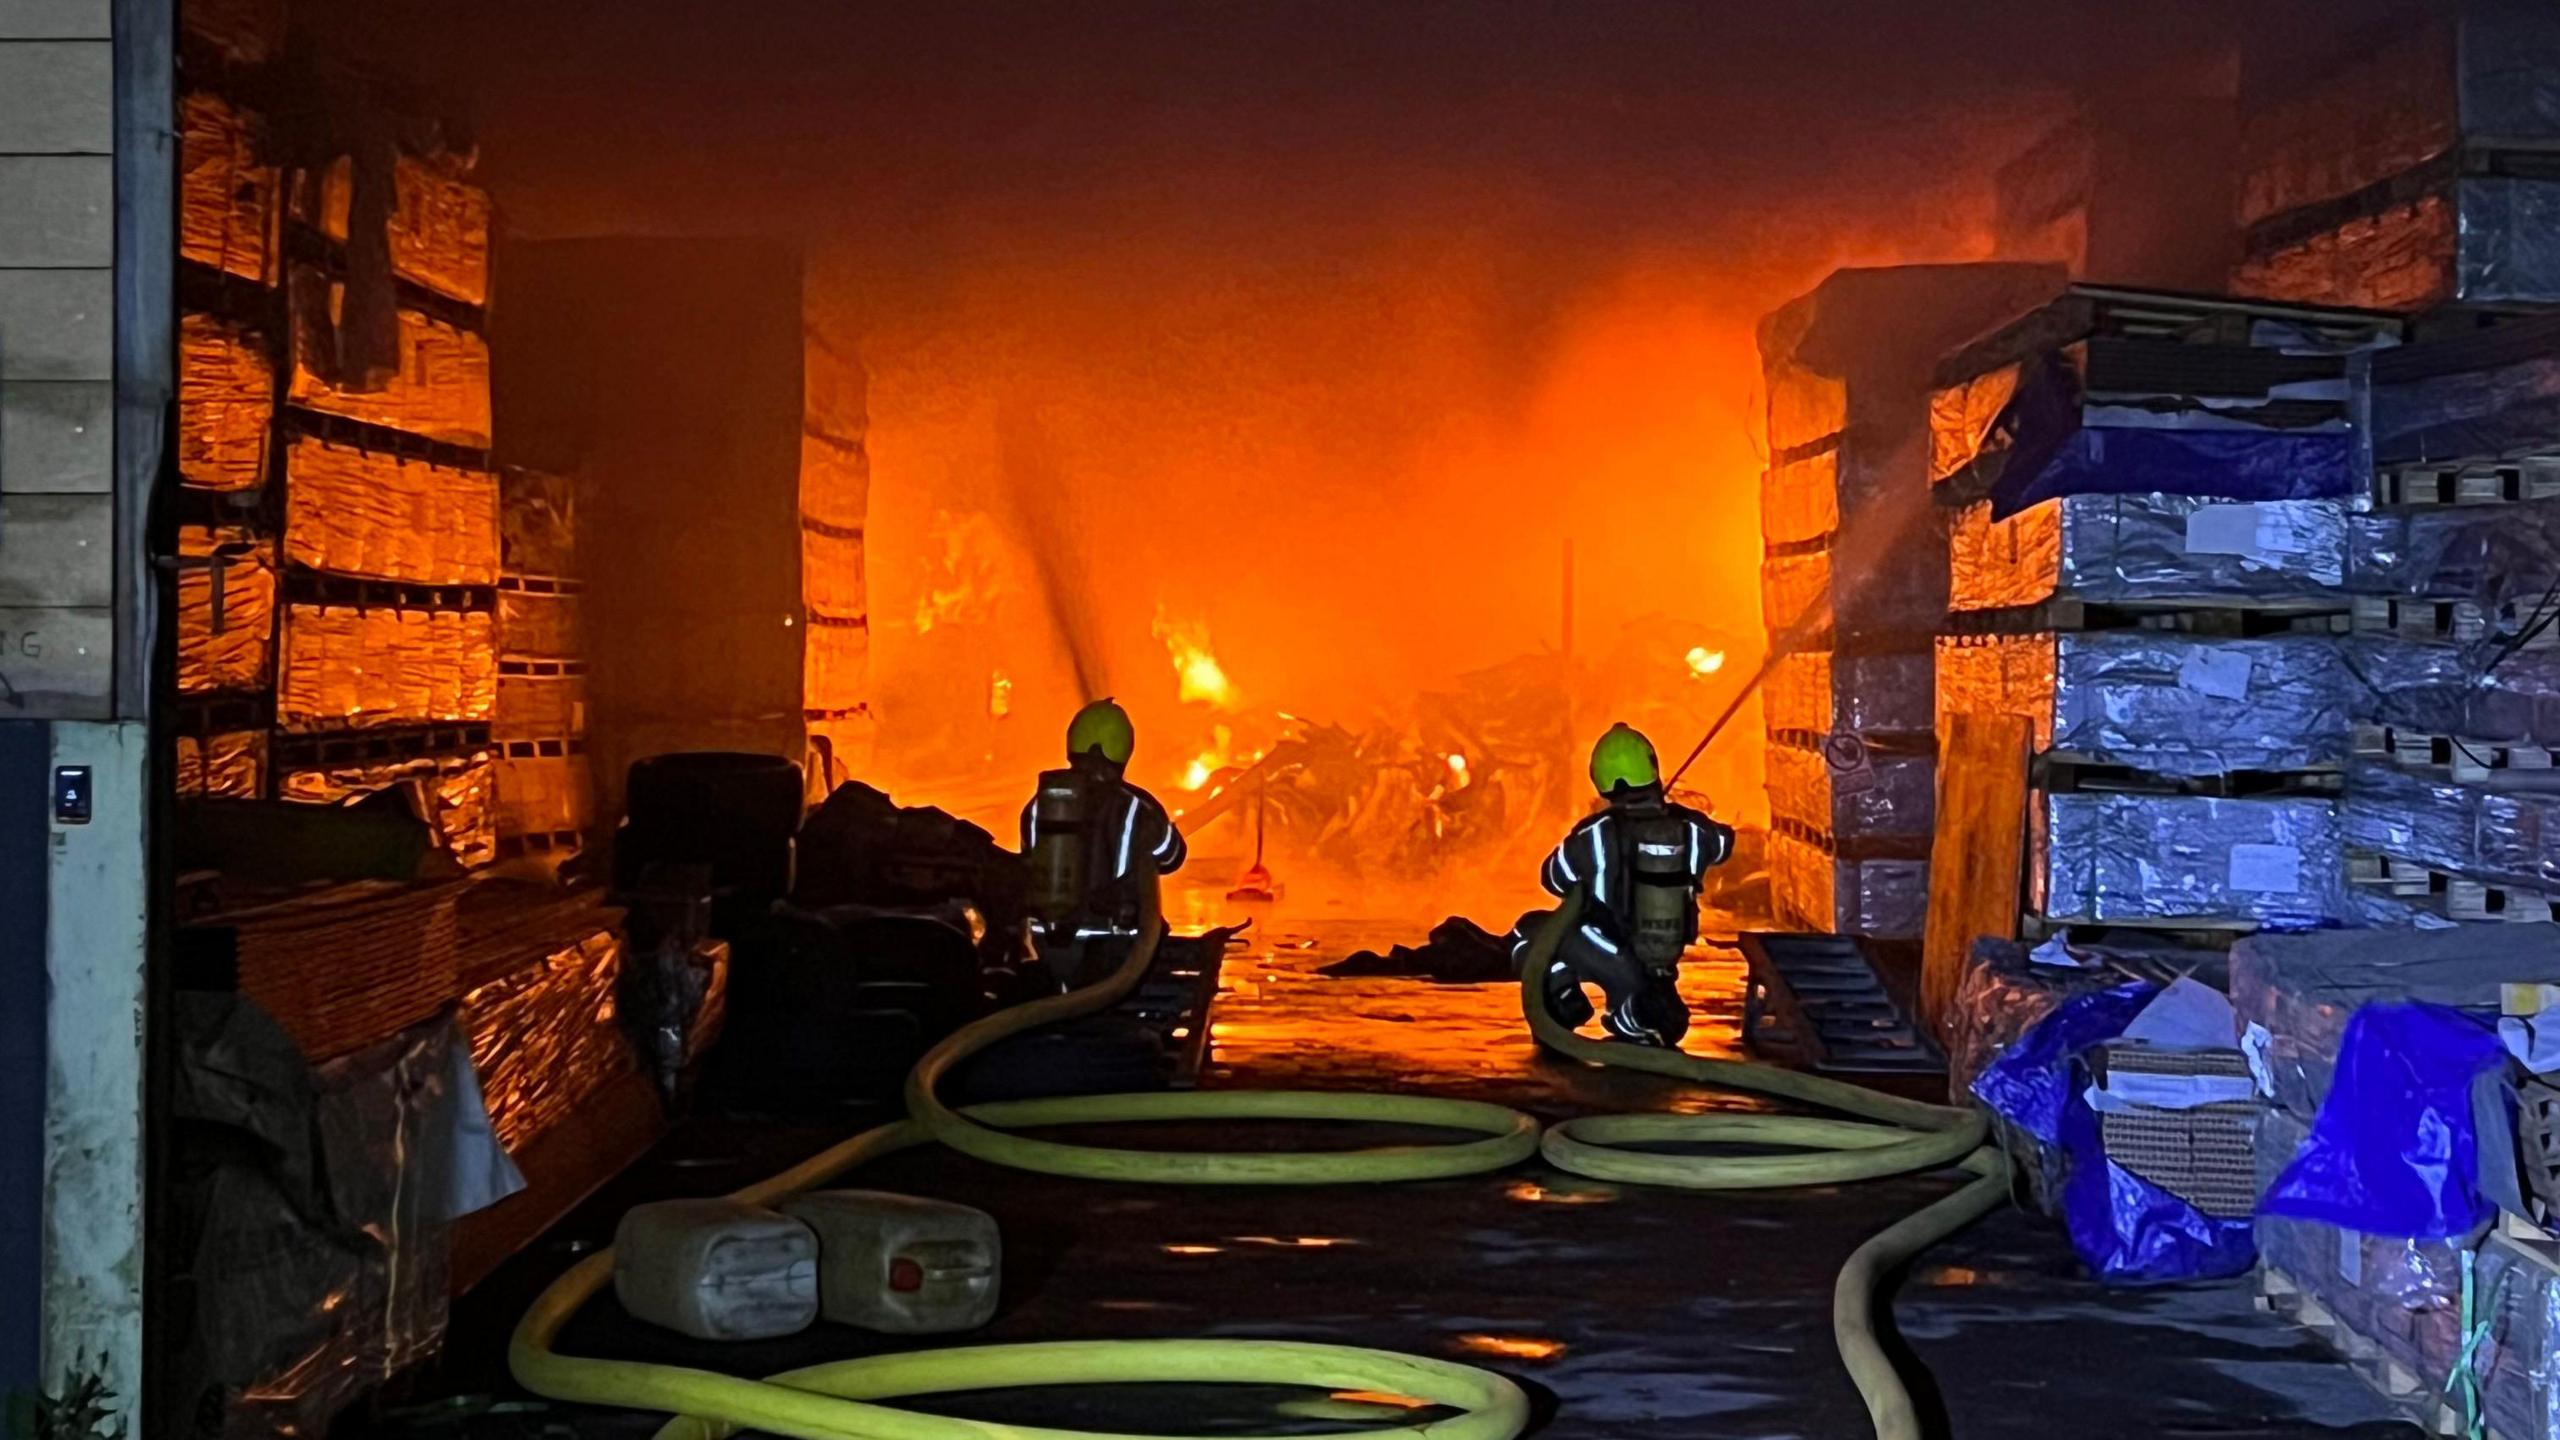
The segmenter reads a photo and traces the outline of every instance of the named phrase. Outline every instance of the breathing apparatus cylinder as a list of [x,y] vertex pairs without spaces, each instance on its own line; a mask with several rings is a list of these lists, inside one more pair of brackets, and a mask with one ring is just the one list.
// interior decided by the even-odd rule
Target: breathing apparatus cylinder
[[1088,901],[1088,835],[1092,810],[1087,787],[1073,770],[1045,772],[1040,779],[1034,803],[1035,839],[1029,859],[1028,909],[1035,920],[1049,927],[1063,926],[1075,919]]
[[1690,838],[1687,823],[1675,815],[1632,817],[1626,819],[1628,900],[1632,952],[1639,961],[1656,969],[1675,965],[1696,934],[1698,877],[1691,865]]

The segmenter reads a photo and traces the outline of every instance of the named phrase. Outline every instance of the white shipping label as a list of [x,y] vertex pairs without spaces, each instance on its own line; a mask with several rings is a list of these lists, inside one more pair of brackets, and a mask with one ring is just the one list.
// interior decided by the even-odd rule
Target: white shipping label
[[2247,504],[2203,505],[2189,515],[2186,522],[2185,549],[2188,554],[2218,554],[2248,556],[2258,551],[2258,507]]
[[2227,884],[2234,891],[2293,894],[2301,893],[2301,853],[2297,847],[2277,844],[2240,843],[2232,846],[2229,855]]
[[2247,698],[2252,669],[2249,655],[2220,648],[2200,645],[2181,662],[2178,682],[2184,689],[2215,698],[2234,700]]
[[2259,565],[2280,566],[2286,558],[2312,555],[2319,549],[2319,531],[2306,507],[2298,502],[2205,504],[2187,517],[2185,548],[2187,553],[2235,555]]

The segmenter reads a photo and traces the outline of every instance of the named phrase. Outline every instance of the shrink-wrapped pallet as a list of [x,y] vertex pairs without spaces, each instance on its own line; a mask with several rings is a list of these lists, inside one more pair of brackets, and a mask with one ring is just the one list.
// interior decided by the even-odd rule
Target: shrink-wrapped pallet
[[179,214],[179,254],[184,260],[258,284],[272,285],[277,279],[279,170],[266,153],[263,120],[216,93],[198,90],[185,93],[178,101],[180,181]]
[[2027,861],[2030,908],[2056,923],[2139,923],[2219,925],[2290,924],[2351,921],[2356,914],[2346,890],[2343,833],[2336,802],[2314,795],[2229,798],[2163,794],[2096,792],[2047,794],[2033,801]]
[[436,586],[487,586],[498,580],[500,554],[497,476],[486,470],[448,467],[298,435],[288,444],[284,549],[287,560],[311,570]]
[[338,327],[345,307],[345,285],[319,270],[297,266],[289,271],[293,348],[289,400],[313,410],[472,449],[487,449],[491,438],[489,350],[483,336],[405,305],[398,310],[395,352],[379,388],[365,389],[343,371]]
[[1939,643],[1938,704],[1942,716],[1963,713],[2014,715],[2029,721],[2035,747],[2098,763],[2179,777],[2312,769],[2343,764],[2352,742],[2351,712],[2359,698],[2359,684],[2338,643],[2327,637],[2210,638],[2153,630],[1943,638]]
[[[471,306],[485,304],[489,296],[492,206],[488,192],[469,178],[466,157],[399,154],[393,163],[393,207],[385,228],[393,271],[399,277]],[[295,218],[341,244],[347,242],[352,193],[352,164],[345,156],[321,170],[301,172],[294,199]]]
[[258,799],[264,794],[268,733],[258,730],[222,732],[203,736],[182,735],[175,738],[175,792],[184,799]]
[[425,611],[291,603],[283,616],[277,699],[278,724],[290,732],[388,725],[487,721],[494,710],[497,665],[492,616],[485,611]]
[[1950,608],[1962,612],[2029,607],[2056,599],[2115,605],[2255,605],[2316,603],[2344,582],[2348,513],[2341,502],[2324,500],[2246,502],[2163,494],[2075,495],[2039,502],[2004,520],[1993,518],[1992,501],[1979,501],[1958,510],[1952,518]]

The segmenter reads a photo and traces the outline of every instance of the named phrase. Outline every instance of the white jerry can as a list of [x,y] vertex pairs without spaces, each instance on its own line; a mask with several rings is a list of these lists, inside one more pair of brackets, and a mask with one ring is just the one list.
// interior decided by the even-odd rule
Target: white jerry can
[[680,1199],[643,1204],[625,1213],[615,1237],[615,1293],[626,1310],[638,1318],[696,1338],[711,1340],[756,1340],[795,1334],[813,1324],[818,1314],[819,1241],[806,1224],[778,1212],[725,1199]]
[[998,1303],[1001,1254],[1000,1232],[991,1215],[949,1202],[878,1192],[847,1190],[809,1193],[785,1203],[785,1210],[815,1231],[820,1246],[820,1307],[827,1320],[890,1334],[931,1334],[977,1329],[993,1318]]

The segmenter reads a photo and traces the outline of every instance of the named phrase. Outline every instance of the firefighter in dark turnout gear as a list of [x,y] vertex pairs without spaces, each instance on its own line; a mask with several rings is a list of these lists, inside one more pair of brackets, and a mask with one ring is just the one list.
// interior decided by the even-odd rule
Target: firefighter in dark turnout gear
[[[1542,983],[1548,1011],[1567,1026],[1580,1026],[1593,1012],[1580,986],[1586,981],[1599,984],[1607,998],[1603,1025],[1616,1038],[1649,1045],[1675,1046],[1688,1029],[1689,1015],[1676,989],[1677,962],[1698,933],[1698,893],[1707,870],[1731,857],[1735,833],[1728,827],[1667,799],[1654,749],[1644,735],[1619,723],[1594,748],[1590,778],[1608,805],[1577,824],[1546,860],[1541,877],[1544,888],[1561,899],[1579,885],[1587,894],[1579,925],[1563,942]],[[1515,953],[1524,953],[1533,926],[1524,921]]]
[[1160,803],[1123,777],[1134,746],[1134,730],[1126,712],[1106,698],[1083,707],[1069,724],[1068,767],[1041,773],[1034,796],[1022,815],[1022,845],[1029,872],[1030,942],[1059,982],[1070,989],[1109,973],[1139,928],[1140,866],[1164,875],[1179,869],[1188,854],[1183,839]]

